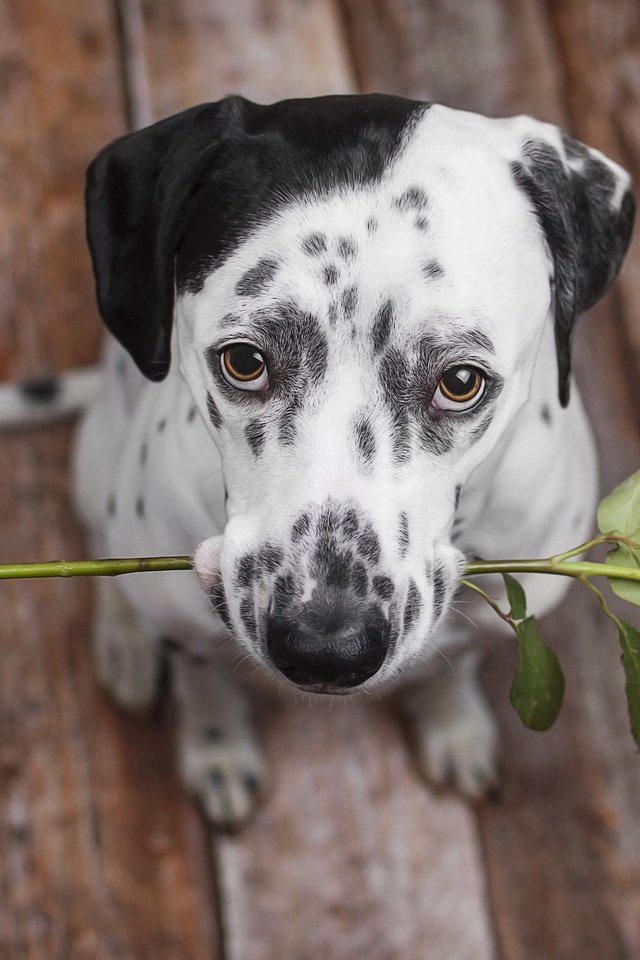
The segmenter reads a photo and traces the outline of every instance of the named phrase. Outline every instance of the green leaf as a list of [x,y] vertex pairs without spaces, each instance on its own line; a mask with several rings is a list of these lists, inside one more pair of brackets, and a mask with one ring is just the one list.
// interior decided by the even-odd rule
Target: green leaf
[[523,620],[526,616],[526,596],[524,590],[518,580],[509,574],[504,573],[503,576],[507,592],[508,599],[510,606],[510,614],[513,619],[518,620]]
[[[635,568],[640,569],[640,550],[630,548],[625,544],[618,544],[605,556],[605,564]],[[609,579],[609,584],[614,594],[629,602],[640,606],[640,582],[620,579]]]
[[[640,542],[640,470],[619,485],[599,503],[597,514],[597,521],[601,534],[613,533]],[[605,557],[606,564],[640,569],[640,548],[632,548],[625,544],[617,544]],[[640,583],[629,581],[609,579],[610,587],[616,595],[629,602],[640,605]]]
[[530,616],[516,626],[519,642],[519,661],[510,693],[510,700],[525,726],[536,731],[543,731],[549,729],[555,721],[562,706],[565,684],[564,677],[556,654],[542,641],[535,618]]
[[597,509],[597,524],[601,533],[616,533],[634,539],[640,539],[640,471],[637,471],[616,487],[601,501]]
[[640,747],[640,632],[623,621],[619,620],[618,625],[619,640],[622,650],[622,662],[625,675],[625,686],[629,718],[632,734],[636,745]]

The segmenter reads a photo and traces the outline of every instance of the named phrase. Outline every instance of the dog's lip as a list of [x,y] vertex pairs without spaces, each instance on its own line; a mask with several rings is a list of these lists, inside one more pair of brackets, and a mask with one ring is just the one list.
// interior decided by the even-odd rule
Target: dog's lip
[[196,547],[193,557],[193,565],[202,587],[207,592],[217,586],[221,577],[220,563],[222,550],[223,536],[219,535],[203,541]]
[[295,689],[306,693],[324,696],[333,696],[348,697],[353,695],[362,689],[363,684],[348,688],[335,687],[328,684],[307,685],[299,684],[291,684]]

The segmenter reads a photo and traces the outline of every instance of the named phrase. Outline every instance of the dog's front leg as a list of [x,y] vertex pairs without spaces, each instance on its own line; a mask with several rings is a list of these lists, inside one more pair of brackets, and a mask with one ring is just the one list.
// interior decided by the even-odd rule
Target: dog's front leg
[[266,769],[262,749],[256,737],[250,701],[237,676],[223,659],[183,648],[174,654],[173,673],[179,709],[178,758],[184,784],[195,794],[207,819],[216,826],[236,827],[249,817],[264,790]]
[[151,705],[157,692],[159,677],[159,646],[153,634],[147,630],[121,588],[115,579],[99,578],[97,582],[97,594],[92,633],[94,658],[99,680],[119,705],[132,710],[146,709]]
[[494,719],[477,677],[478,654],[466,651],[453,658],[449,667],[445,664],[404,691],[402,695],[401,706],[406,718],[418,768],[427,781],[437,788],[451,787],[467,797],[477,799],[495,792],[498,783],[497,760],[497,737]]

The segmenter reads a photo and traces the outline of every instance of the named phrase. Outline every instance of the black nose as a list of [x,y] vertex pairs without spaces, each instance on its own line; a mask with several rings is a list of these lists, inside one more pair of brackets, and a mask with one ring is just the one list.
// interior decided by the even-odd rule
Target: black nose
[[374,675],[384,663],[388,645],[387,631],[378,624],[368,626],[364,624],[352,625],[327,633],[312,628],[300,622],[293,622],[273,616],[267,624],[267,647],[273,663],[291,682],[305,686],[327,685],[334,687],[346,688],[358,686]]

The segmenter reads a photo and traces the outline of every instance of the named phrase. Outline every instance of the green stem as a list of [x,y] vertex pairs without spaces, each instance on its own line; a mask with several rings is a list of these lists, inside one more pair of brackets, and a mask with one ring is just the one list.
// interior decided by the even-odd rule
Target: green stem
[[604,543],[624,544],[631,549],[637,548],[639,544],[627,537],[611,532],[612,533],[602,534],[584,543],[579,545],[564,553],[552,556],[548,559],[554,564],[559,563],[579,554],[585,553],[590,549]]
[[511,616],[502,610],[495,598],[469,580],[463,579],[460,583],[482,597],[501,619],[508,623],[517,634],[517,630],[515,622]]
[[[9,579],[90,576],[116,576],[130,573],[190,570],[194,566],[190,556],[162,556],[160,557],[108,559],[73,561],[57,561],[0,565],[0,580]],[[538,560],[523,559],[491,561],[475,561],[468,564],[465,572],[468,577],[484,574],[519,573],[537,573],[568,576],[578,579],[600,576],[610,579],[640,581],[640,569],[593,562],[556,562],[555,558]]]
[[0,565],[0,580],[7,579],[65,577],[92,576],[116,576],[129,573],[186,570],[192,569],[192,558],[188,556],[178,556],[174,557],[157,557],[110,559],[71,561],[56,561]]
[[640,568],[633,568],[601,563],[589,562],[556,563],[551,558],[544,560],[510,560],[470,562],[467,566],[465,572],[468,576],[483,574],[520,573],[537,573],[553,575],[562,575],[576,578],[601,576],[617,580],[628,580],[640,582]]
[[614,622],[617,628],[620,628],[620,619],[612,612],[600,590],[585,577],[580,579],[584,586],[593,592],[597,597],[603,611],[606,616]]

